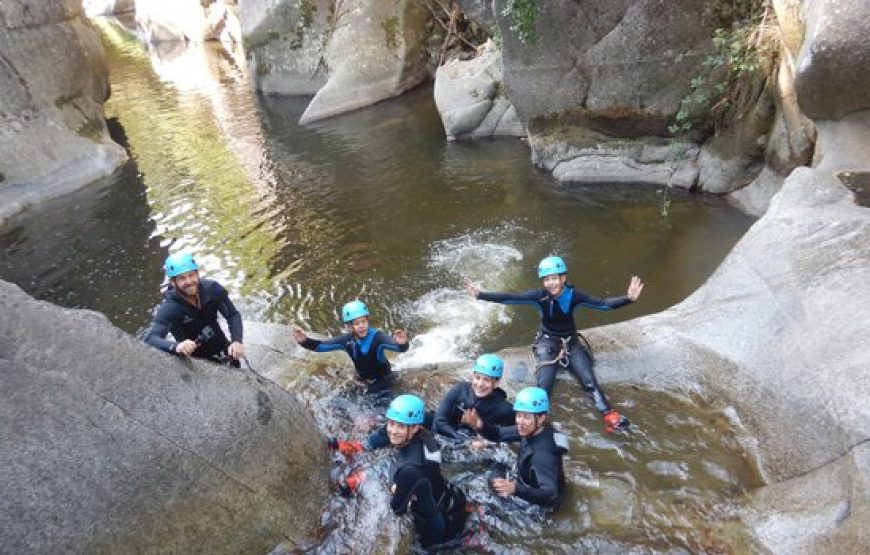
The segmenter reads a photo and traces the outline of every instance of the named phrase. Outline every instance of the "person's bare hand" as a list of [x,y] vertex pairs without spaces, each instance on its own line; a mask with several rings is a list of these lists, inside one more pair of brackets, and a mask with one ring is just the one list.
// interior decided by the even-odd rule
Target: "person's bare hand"
[[472,297],[477,298],[479,297],[481,290],[479,286],[471,280],[469,278],[465,278],[465,286],[466,290]]
[[486,448],[487,444],[487,441],[481,438],[475,438],[470,441],[469,445],[471,450],[476,451],[480,451]]
[[308,338],[306,334],[301,329],[294,327],[292,331],[293,338],[298,344],[302,344]]
[[516,483],[517,482],[501,478],[497,478],[493,480],[492,485],[498,495],[504,497],[508,497],[514,495],[516,491]]
[[195,341],[191,340],[185,340],[176,344],[175,351],[178,354],[184,356],[190,356],[194,353],[198,346]]
[[461,423],[466,425],[476,430],[480,430],[483,426],[483,422],[476,410],[477,409],[472,408],[464,411],[461,419]]
[[229,346],[227,352],[229,356],[235,360],[239,360],[245,356],[245,349],[244,345],[240,342],[232,342]]
[[402,345],[406,345],[408,342],[408,335],[404,330],[400,329],[396,329],[393,333],[393,338],[397,344]]
[[637,276],[632,276],[627,292],[627,296],[630,301],[635,302],[639,297],[643,289],[644,285],[641,279]]

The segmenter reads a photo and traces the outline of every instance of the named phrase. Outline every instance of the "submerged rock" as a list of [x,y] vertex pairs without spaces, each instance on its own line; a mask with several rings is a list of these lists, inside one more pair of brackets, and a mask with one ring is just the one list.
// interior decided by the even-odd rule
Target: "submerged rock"
[[3,550],[13,553],[53,552],[267,552],[285,539],[301,539],[312,531],[327,495],[327,454],[311,416],[291,394],[255,374],[195,361],[184,361],[152,349],[110,325],[104,317],[91,311],[65,309],[32,299],[15,286],[0,281],[0,305],[5,315],[0,321],[2,394],[0,420],[3,436],[0,458],[0,527],[3,531]]

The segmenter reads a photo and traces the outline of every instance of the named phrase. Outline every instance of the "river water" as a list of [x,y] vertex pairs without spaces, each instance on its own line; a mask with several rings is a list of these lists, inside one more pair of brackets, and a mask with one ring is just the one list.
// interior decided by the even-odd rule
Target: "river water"
[[[579,312],[578,325],[589,327],[659,311],[682,300],[704,281],[752,221],[717,198],[638,187],[562,187],[530,164],[527,145],[514,139],[461,143],[446,142],[429,85],[373,107],[304,127],[297,124],[307,99],[258,97],[251,92],[242,61],[213,45],[147,48],[115,25],[102,24],[114,92],[106,108],[114,138],[128,147],[132,160],[115,175],[74,194],[30,210],[0,229],[0,275],[33,295],[66,306],[99,310],[128,333],[141,333],[160,297],[162,261],[170,250],[194,250],[206,274],[227,286],[247,320],[297,325],[321,333],[339,333],[338,307],[358,296],[368,303],[376,327],[408,329],[413,336],[411,352],[397,358],[398,369],[465,360],[481,352],[530,343],[536,324],[535,312],[474,301],[462,291],[463,278],[472,278],[486,289],[521,290],[536,286],[535,267],[540,258],[554,252],[567,258],[575,285],[600,296],[623,294],[631,274],[641,275],[647,284],[640,303],[614,312]],[[692,398],[617,387],[607,389],[624,412],[643,411],[643,425],[632,438],[602,436],[598,419],[574,383],[563,381],[555,415],[574,442],[567,471],[573,488],[562,510],[545,522],[494,525],[491,543],[497,551],[740,551],[728,515],[742,492],[759,481],[733,415]],[[338,527],[323,546],[328,552],[350,537]]]

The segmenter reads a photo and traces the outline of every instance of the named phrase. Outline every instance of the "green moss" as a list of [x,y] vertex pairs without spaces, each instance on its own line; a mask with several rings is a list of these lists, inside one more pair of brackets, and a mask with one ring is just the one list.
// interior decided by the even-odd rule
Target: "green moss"
[[255,70],[255,72],[258,77],[262,77],[269,74],[272,68],[270,63],[265,61],[260,60],[262,61],[258,61]]
[[276,31],[268,31],[266,34],[266,38],[267,38],[269,42],[276,40],[280,38],[280,34]]
[[633,138],[638,137],[663,136],[667,135],[667,122],[662,114],[623,106],[603,111],[593,111],[581,107],[534,118],[529,124],[529,131],[538,135],[549,135],[561,137],[566,143],[576,139],[582,143],[615,137]]
[[314,20],[314,15],[316,11],[316,7],[312,0],[301,0],[300,5],[300,20],[303,27],[307,28],[311,26]]
[[77,134],[85,138],[95,141],[100,141],[103,137],[103,123],[101,119],[97,118],[89,118],[77,129]]
[[400,27],[400,22],[398,16],[392,16],[385,19],[381,22],[381,27],[384,31],[385,35],[385,43],[388,48],[394,49],[398,47],[398,38]]

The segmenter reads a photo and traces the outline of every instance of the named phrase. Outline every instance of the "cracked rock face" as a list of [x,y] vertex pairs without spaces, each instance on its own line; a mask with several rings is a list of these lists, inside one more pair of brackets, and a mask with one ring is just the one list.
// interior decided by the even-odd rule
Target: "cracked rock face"
[[0,336],[3,340],[0,362],[0,427],[3,431],[0,455],[0,522],[4,550],[11,553],[176,552],[180,553],[267,552],[286,539],[302,539],[315,524],[327,493],[327,453],[312,418],[295,397],[273,383],[250,372],[177,359],[149,347],[110,325],[102,315],[84,310],[68,310],[31,298],[14,285],[0,281]]
[[107,67],[98,37],[83,14],[81,3],[74,0],[35,0],[24,3],[13,0],[0,0],[0,196],[0,221],[34,202],[63,194],[111,173],[126,160],[126,152],[108,137],[101,105],[109,95]]

